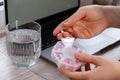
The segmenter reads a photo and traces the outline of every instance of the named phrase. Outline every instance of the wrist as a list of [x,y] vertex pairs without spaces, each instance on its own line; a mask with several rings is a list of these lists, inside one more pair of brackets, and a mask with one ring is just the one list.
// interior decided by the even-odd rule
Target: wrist
[[116,71],[116,76],[117,76],[116,80],[120,80],[120,75],[119,77],[120,73],[120,62],[118,62],[116,66],[116,70],[115,73]]
[[104,6],[102,7],[104,11],[103,11],[108,22],[108,27],[120,27],[120,20],[119,22],[120,16],[120,7],[116,6]]

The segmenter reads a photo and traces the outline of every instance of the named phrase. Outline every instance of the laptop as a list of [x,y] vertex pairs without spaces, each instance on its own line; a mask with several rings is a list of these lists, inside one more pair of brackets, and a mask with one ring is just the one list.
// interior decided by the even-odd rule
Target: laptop
[[[35,21],[39,23],[42,27],[41,33],[42,41],[42,50],[41,57],[50,61],[53,62],[52,58],[51,57],[51,51],[56,43],[58,41],[56,37],[52,34],[54,29],[55,29],[58,24],[67,18],[75,12],[80,6],[80,0],[5,0],[5,8],[6,24],[7,24],[14,21],[18,20],[31,21]],[[117,35],[120,34],[120,29],[112,28],[108,28],[110,29],[106,29],[104,32],[97,36],[90,39],[76,39],[78,40],[80,45],[81,45],[85,48],[86,52],[90,54],[94,54],[101,50],[102,49],[106,47],[119,41],[120,40],[120,36]]]

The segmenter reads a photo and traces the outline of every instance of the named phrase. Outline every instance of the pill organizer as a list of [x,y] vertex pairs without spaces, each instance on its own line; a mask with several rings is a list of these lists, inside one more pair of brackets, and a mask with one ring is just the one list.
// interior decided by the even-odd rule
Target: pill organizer
[[76,52],[81,54],[85,52],[84,48],[78,44],[79,43],[75,40],[74,39],[73,43],[70,44],[71,41],[65,39],[65,42],[64,40],[60,41],[58,41],[54,47],[53,47],[51,55],[53,60],[56,64],[58,67],[63,67],[68,69],[72,71],[75,71],[81,67],[84,63],[80,62],[74,58],[74,53],[76,53]]

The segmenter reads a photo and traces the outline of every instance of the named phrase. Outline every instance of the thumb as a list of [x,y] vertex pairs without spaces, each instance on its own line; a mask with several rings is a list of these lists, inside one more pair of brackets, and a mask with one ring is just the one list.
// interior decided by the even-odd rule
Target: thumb
[[88,6],[85,7],[82,7],[77,10],[71,17],[74,21],[74,18],[76,20],[80,20],[86,17],[87,9],[86,7]]
[[75,53],[75,58],[81,62],[90,63],[94,64],[95,65],[100,65],[101,63],[101,59],[97,56],[88,54],[80,53]]

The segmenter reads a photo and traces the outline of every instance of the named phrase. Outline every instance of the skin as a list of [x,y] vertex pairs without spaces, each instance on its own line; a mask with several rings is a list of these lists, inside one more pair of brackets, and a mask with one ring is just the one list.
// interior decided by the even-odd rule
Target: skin
[[77,54],[76,52],[75,57],[75,58],[81,62],[90,63],[95,65],[96,66],[93,70],[89,70],[84,72],[76,71],[77,72],[72,72],[69,70],[62,68],[58,68],[59,71],[70,78],[72,80],[120,80],[120,75],[119,77],[120,73],[120,62],[105,58],[100,56],[96,56],[85,54]]
[[[93,5],[89,5],[91,6],[87,6],[81,7],[72,15],[67,19],[58,25],[54,31],[53,30],[53,34],[55,37],[56,35],[59,40],[62,38],[67,37],[84,38],[90,38],[95,36],[99,34],[107,28],[112,27],[120,28],[120,21],[119,23],[120,16],[120,7],[112,6],[105,6]],[[61,73],[67,76],[72,80],[120,80],[120,62],[105,58],[101,56],[97,56],[85,54],[75,54],[75,58],[81,62],[85,62],[88,66],[90,64],[94,64],[96,67],[93,69],[91,71],[89,66],[86,67],[87,71],[82,72],[80,71],[72,72],[68,70],[61,67],[57,69],[61,72]]]
[[[64,21],[58,25],[56,29],[53,32],[53,34],[55,37],[56,35],[59,40],[64,37],[68,37],[83,38],[90,38],[95,36],[99,34],[108,27],[110,26],[119,27],[120,23],[119,21],[120,15],[119,16],[120,11],[120,7],[107,6],[105,7],[103,6],[93,5],[91,6],[87,6],[79,8],[74,14]],[[61,33],[61,30],[65,31],[63,32],[65,33]]]

